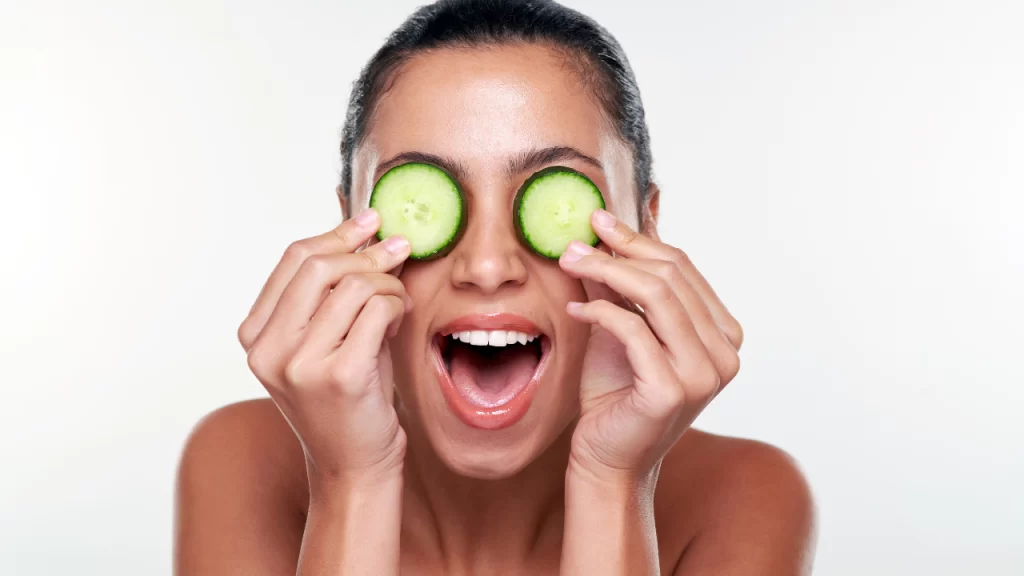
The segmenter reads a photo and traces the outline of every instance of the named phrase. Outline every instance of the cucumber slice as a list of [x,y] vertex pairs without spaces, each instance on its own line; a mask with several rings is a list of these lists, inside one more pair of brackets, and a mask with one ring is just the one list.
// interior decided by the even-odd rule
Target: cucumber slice
[[378,180],[371,195],[369,206],[377,210],[381,218],[381,225],[377,233],[378,239],[383,240],[394,235],[402,235],[409,241],[411,249],[410,258],[424,260],[443,256],[452,248],[464,229],[465,221],[465,201],[463,192],[453,178],[444,170],[431,164],[413,162],[400,165],[389,170]]
[[558,259],[572,240],[577,240],[592,246],[596,245],[599,239],[591,227],[590,218],[594,211],[606,207],[603,197],[597,186],[582,173],[567,167],[556,166],[543,169],[532,176],[523,184],[516,195],[514,207],[514,221],[517,232],[524,243],[540,255],[552,259]]

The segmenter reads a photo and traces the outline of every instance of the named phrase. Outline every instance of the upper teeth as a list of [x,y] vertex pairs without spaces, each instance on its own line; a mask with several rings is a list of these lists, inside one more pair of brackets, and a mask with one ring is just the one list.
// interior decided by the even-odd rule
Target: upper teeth
[[492,331],[475,330],[451,333],[451,337],[466,343],[477,346],[495,346],[502,347],[508,345],[517,343],[522,344],[533,341],[538,335],[522,333],[524,332],[502,330]]

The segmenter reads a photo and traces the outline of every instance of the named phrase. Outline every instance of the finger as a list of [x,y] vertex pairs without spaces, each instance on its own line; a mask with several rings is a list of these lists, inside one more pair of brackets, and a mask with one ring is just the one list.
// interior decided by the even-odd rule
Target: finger
[[[669,246],[670,252],[672,252],[671,260],[680,270],[686,280],[694,289],[707,306],[716,324],[737,352],[741,347],[744,339],[743,327],[739,322],[730,312],[711,287],[709,283],[692,262],[688,255],[683,250]],[[658,239],[656,229],[654,238]]]
[[634,259],[622,258],[621,261],[625,264],[645,271],[650,274],[664,279],[682,304],[697,333],[721,378],[723,387],[735,377],[739,370],[739,358],[736,349],[716,323],[706,303],[689,283],[675,264],[661,260]]
[[[603,299],[614,303],[627,309],[631,309],[630,303],[621,295],[617,293],[606,285],[602,283],[585,278],[579,278],[587,296],[588,301]],[[611,249],[603,243],[599,243],[594,249],[613,257]]]
[[301,354],[324,358],[338,347],[348,335],[353,324],[366,303],[375,295],[393,296],[399,298],[403,303],[404,312],[410,310],[412,303],[401,281],[392,275],[383,273],[372,273],[368,274],[353,274],[343,278],[318,309],[303,334],[299,347]]
[[352,253],[371,238],[378,228],[380,221],[379,216],[375,210],[367,209],[354,218],[346,220],[337,227],[327,232],[317,236],[298,241],[290,245],[266,282],[246,318],[239,327],[238,336],[244,349],[248,350],[262,331],[285,289],[305,261],[312,256],[330,253]]
[[645,412],[657,416],[665,416],[675,411],[683,401],[679,379],[662,347],[644,320],[639,316],[605,300],[597,300],[586,303],[569,302],[566,311],[577,320],[599,326],[614,336],[623,346],[637,381],[634,387]]
[[269,332],[281,334],[295,334],[305,328],[329,293],[344,277],[351,274],[388,272],[409,256],[409,243],[400,236],[393,236],[387,240],[355,254],[324,254],[312,256],[304,262],[282,294],[264,329]]
[[653,238],[638,233],[606,211],[598,209],[592,216],[592,227],[601,240],[617,254],[631,258],[665,260],[677,265],[683,275],[705,302],[715,322],[738,351],[742,343],[743,337],[742,328],[736,319],[732,316],[705,279],[682,250],[661,242],[656,230],[652,228]]
[[572,242],[559,261],[562,268],[573,277],[584,278],[607,285],[610,289],[642,307],[654,333],[665,346],[674,361],[681,362],[693,361],[695,357],[706,356],[707,352],[684,307],[673,289],[663,278],[628,264],[626,258],[614,258],[579,242]]
[[344,342],[330,357],[330,362],[335,368],[336,375],[342,382],[350,380],[345,374],[350,370],[360,373],[366,372],[367,362],[376,362],[385,339],[391,331],[396,330],[405,310],[404,303],[400,298],[388,295],[373,295],[364,305],[355,320]]
[[[396,267],[388,272],[390,274],[396,277],[401,277],[401,274],[405,267],[406,261],[404,261]],[[377,244],[381,242],[376,235],[373,235],[367,245],[362,248],[365,249]]]

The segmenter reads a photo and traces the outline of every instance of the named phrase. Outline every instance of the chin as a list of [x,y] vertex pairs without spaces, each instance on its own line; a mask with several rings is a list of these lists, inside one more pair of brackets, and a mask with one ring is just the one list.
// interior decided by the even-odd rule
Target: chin
[[461,476],[483,480],[500,480],[516,476],[537,459],[546,447],[546,443],[524,439],[524,441],[502,446],[498,446],[480,442],[453,442],[442,440],[442,446],[435,446],[436,453],[449,469]]

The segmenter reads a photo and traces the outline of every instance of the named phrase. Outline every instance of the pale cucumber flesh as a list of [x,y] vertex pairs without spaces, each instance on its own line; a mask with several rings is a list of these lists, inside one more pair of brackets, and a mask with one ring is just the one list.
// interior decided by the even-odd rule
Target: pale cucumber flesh
[[517,230],[525,243],[540,255],[549,258],[559,258],[570,242],[576,240],[592,246],[597,244],[598,238],[591,227],[590,218],[594,211],[605,207],[603,196],[591,180],[577,171],[562,167],[553,167],[538,172],[525,183],[517,196],[514,216]]
[[410,257],[414,259],[428,259],[442,255],[449,250],[463,229],[465,206],[463,194],[457,183],[441,168],[426,163],[407,163],[391,169],[380,178],[374,188],[370,201],[370,207],[376,209],[382,220],[377,235],[380,240],[396,235],[402,235],[410,244]]

